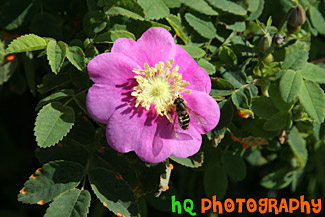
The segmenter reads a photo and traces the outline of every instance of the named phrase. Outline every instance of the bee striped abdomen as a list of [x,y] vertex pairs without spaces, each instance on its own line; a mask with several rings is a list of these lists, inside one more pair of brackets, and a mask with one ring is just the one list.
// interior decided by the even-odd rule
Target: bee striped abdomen
[[181,115],[178,117],[179,123],[182,129],[186,130],[188,128],[190,120],[189,116],[186,112],[185,114]]

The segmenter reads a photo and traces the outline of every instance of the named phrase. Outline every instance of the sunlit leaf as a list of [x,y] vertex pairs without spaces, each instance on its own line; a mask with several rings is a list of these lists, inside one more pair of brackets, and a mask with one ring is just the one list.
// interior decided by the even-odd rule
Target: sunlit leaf
[[287,69],[292,69],[296,70],[302,68],[307,61],[309,56],[308,57],[309,45],[307,42],[301,41],[298,40],[295,44],[286,48],[286,53],[285,58],[283,62],[283,67]]
[[174,156],[170,156],[170,159],[184,166],[192,168],[197,168],[201,166],[202,166],[204,160],[204,156],[203,152],[201,152],[193,156],[186,158],[179,158]]
[[306,142],[302,137],[300,133],[296,127],[293,127],[290,132],[289,136],[288,143],[295,155],[300,163],[302,168],[306,165],[308,154],[306,147]]
[[249,0],[249,8],[248,8],[251,13],[249,14],[248,19],[250,20],[254,20],[258,18],[262,13],[264,8],[264,0]]
[[115,7],[104,8],[106,9],[105,12],[107,15],[114,16],[120,15],[131,18],[135,20],[144,20],[144,18],[140,15],[131,11],[128,10],[124,8],[118,7],[113,6]]
[[198,65],[204,69],[205,70],[206,70],[209,75],[213,75],[216,71],[216,70],[215,66],[208,61],[202,58],[198,61]]
[[112,40],[113,41],[117,40],[119,38],[127,38],[131,40],[136,40],[135,35],[130,32],[123,30],[116,30],[114,31],[110,31],[111,36],[110,34],[110,36]]
[[323,68],[311,63],[306,63],[299,71],[302,77],[305,79],[319,83],[325,84],[325,68]]
[[325,20],[323,16],[320,12],[315,6],[311,5],[310,5],[309,9],[309,13],[311,21],[311,22],[316,29],[322,34],[325,34]]
[[90,202],[91,198],[90,193],[86,190],[72,189],[61,194],[57,197],[54,200],[50,205],[45,214],[44,217],[59,217],[63,216],[86,217],[89,210]]
[[153,19],[155,20],[166,17],[169,15],[169,9],[163,0],[138,0],[139,5],[142,7],[145,15],[145,18],[149,19]]
[[176,35],[182,39],[186,46],[187,42],[187,36],[184,31],[184,27],[182,26],[180,18],[172,14],[169,15],[169,16],[165,18],[172,27],[176,33]]
[[325,98],[324,91],[315,83],[311,81],[305,81],[301,87],[298,96],[301,104],[304,108],[307,113],[318,123],[322,123],[324,121],[325,115]]
[[36,35],[32,34],[26,34],[28,35],[24,35],[16,39],[11,42],[6,50],[7,53],[17,53],[22,52],[39,50],[44,49],[46,48],[47,44],[46,40]]
[[206,15],[214,16],[218,15],[218,12],[214,10],[203,0],[182,0],[182,3],[194,10]]
[[74,65],[78,70],[82,71],[86,66],[85,59],[85,55],[83,51],[80,47],[76,46],[72,46],[67,49],[66,56],[72,65]]
[[43,148],[52,146],[59,142],[69,132],[72,127],[74,123],[75,117],[74,111],[71,107],[67,106],[63,106],[60,102],[53,102],[43,107],[39,112],[36,119],[35,124],[34,132],[36,137],[37,145]]
[[67,46],[66,44],[62,42],[56,43],[56,41],[52,40],[50,40],[48,44],[46,49],[47,53],[47,57],[52,71],[53,72],[56,74],[59,72],[62,65],[65,59],[66,52]]
[[185,16],[186,21],[202,36],[206,38],[211,39],[215,37],[216,35],[216,29],[214,25],[211,22],[203,20],[197,17],[190,13],[186,13]]
[[301,75],[300,73],[293,70],[287,70],[282,76],[280,82],[280,89],[281,95],[285,102],[289,102],[294,100],[298,95],[300,88],[303,84],[303,80]]
[[246,15],[246,13],[247,13],[245,9],[239,5],[231,1],[225,0],[208,0],[209,3],[213,6],[226,12],[238,15]]

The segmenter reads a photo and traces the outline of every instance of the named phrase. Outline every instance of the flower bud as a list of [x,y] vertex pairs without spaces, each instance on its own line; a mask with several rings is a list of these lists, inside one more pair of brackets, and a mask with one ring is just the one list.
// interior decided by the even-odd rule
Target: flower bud
[[304,24],[306,20],[306,16],[305,11],[301,6],[302,5],[297,5],[289,10],[287,18],[287,27],[289,31],[295,31],[300,29],[300,26]]
[[258,50],[263,56],[267,56],[272,50],[272,37],[268,34],[265,35],[259,39],[258,45],[257,46]]

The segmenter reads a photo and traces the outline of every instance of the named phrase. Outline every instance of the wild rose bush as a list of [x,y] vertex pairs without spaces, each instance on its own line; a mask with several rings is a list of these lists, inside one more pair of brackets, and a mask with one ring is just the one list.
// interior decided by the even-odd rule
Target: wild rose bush
[[[303,195],[315,198],[324,195],[323,174],[325,100],[324,89],[325,78],[324,59],[324,2],[312,0],[293,1],[283,0],[270,1],[258,0],[241,1],[219,0],[136,0],[39,1],[7,0],[0,7],[1,40],[0,45],[0,87],[1,105],[9,106],[13,101],[7,99],[8,95],[14,99],[18,94],[38,102],[34,105],[26,104],[37,111],[34,124],[35,141],[24,144],[35,151],[36,158],[42,164],[21,187],[17,200],[23,203],[44,205],[40,215],[54,216],[100,216],[107,212],[120,216],[165,216],[171,213],[171,196],[175,194],[178,201],[189,197],[195,202],[194,211],[199,212],[200,198],[217,195],[217,199],[241,197],[252,198],[266,197],[271,194],[278,198],[285,197],[289,190],[292,197]],[[189,118],[188,129],[182,129],[175,99],[182,98]],[[20,115],[32,116],[24,106],[3,112],[4,120]],[[2,159],[23,160],[23,150],[20,155],[11,156],[4,150]],[[6,160],[3,171],[10,171]],[[35,211],[31,209],[28,216],[36,216]],[[14,130],[20,132],[19,123]]]

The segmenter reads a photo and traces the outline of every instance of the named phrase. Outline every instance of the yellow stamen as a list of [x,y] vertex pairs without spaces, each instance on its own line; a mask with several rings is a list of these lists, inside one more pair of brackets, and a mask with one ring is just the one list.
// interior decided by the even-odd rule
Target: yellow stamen
[[134,87],[131,95],[137,98],[136,101],[135,107],[137,107],[141,104],[146,110],[150,110],[151,104],[153,104],[157,113],[162,116],[166,116],[171,123],[173,121],[171,116],[170,111],[174,109],[174,100],[178,97],[182,97],[181,92],[190,93],[191,91],[183,87],[189,86],[189,82],[182,80],[182,74],[178,73],[179,67],[177,64],[172,70],[173,59],[165,62],[161,61],[153,67],[150,67],[148,63],[144,63],[144,69],[133,69],[132,71],[136,74],[134,77],[138,83],[138,86]]

